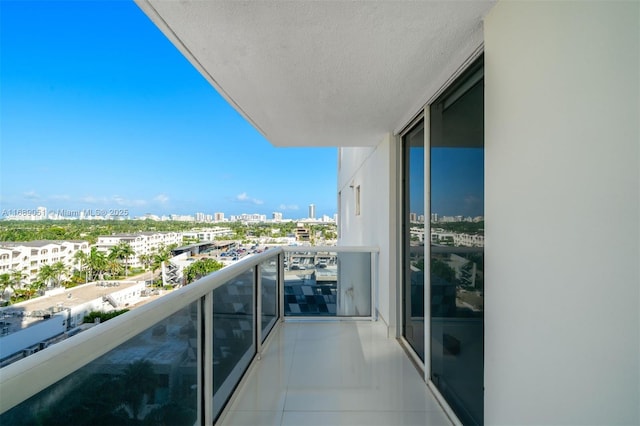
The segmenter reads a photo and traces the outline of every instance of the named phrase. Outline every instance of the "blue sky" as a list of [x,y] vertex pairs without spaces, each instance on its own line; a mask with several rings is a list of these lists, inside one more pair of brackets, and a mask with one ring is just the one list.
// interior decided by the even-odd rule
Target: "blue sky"
[[336,213],[336,148],[275,148],[229,106],[135,5],[128,1],[0,1],[0,208],[5,209],[26,209],[42,206],[55,210],[127,208],[132,215],[177,213],[184,214],[223,212],[227,214],[283,212],[285,218],[307,217],[309,203],[315,203],[317,215]]
[[432,148],[431,153],[431,180],[433,184],[431,190],[431,206],[432,212],[437,213],[441,216],[452,216],[459,215],[475,217],[484,215],[484,150],[480,148]]

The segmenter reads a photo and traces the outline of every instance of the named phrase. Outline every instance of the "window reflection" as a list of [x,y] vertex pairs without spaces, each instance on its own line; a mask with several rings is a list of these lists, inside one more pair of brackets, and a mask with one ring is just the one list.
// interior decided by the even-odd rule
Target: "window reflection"
[[484,162],[483,97],[482,59],[475,64],[430,107],[430,160],[431,209],[430,216],[430,272],[431,316],[430,320],[431,360],[431,379],[463,424],[483,424],[483,347],[484,273]]
[[421,121],[408,134],[403,137],[403,240],[404,244],[403,305],[403,320],[402,329],[403,335],[420,358],[424,361],[424,236],[424,225],[425,221],[424,208],[425,195],[424,184],[425,171],[424,150],[424,126]]

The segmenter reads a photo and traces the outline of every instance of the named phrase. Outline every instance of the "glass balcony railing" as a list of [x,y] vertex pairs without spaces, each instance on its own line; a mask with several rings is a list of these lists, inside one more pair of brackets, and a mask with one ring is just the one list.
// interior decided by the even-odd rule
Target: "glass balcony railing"
[[363,252],[358,249],[337,252],[335,247],[286,247],[284,258],[284,315],[292,317],[310,316],[329,317],[370,317],[374,303],[371,283],[373,274],[372,267],[376,261],[376,252]]
[[377,276],[377,249],[340,247],[274,248],[238,262],[147,304],[0,369],[0,425],[33,425],[165,424],[178,425],[213,424],[223,411],[252,361],[259,357],[264,342],[281,320],[303,316],[372,317]]

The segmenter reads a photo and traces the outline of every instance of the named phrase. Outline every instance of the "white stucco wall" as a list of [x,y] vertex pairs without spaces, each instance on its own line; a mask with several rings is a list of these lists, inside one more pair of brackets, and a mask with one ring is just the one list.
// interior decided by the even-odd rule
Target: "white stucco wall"
[[640,303],[639,116],[640,2],[535,2],[500,2],[485,20],[485,212],[486,216],[485,391],[485,424],[608,424],[640,424]]
[[[384,321],[393,329],[395,324],[395,289],[396,257],[395,228],[396,220],[395,189],[389,176],[395,176],[395,138],[390,133],[374,148],[342,148],[342,155],[338,172],[338,190],[341,195],[339,218],[341,231],[339,245],[366,245],[380,247],[379,262],[379,286],[377,294],[378,310]],[[355,215],[355,188],[359,185],[361,189],[361,215]]]

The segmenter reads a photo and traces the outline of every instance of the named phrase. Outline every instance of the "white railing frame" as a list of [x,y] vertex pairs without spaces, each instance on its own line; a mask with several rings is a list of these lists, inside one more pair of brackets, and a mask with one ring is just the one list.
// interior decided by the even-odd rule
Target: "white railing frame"
[[12,392],[3,392],[0,401],[0,414],[7,411],[71,374],[194,302],[199,302],[198,338],[204,347],[198,347],[198,385],[203,387],[198,399],[198,422],[212,425],[213,387],[213,334],[200,328],[211,330],[213,318],[212,292],[249,269],[254,268],[255,285],[254,306],[257,344],[255,353],[261,354],[261,286],[259,267],[261,263],[275,259],[278,267],[278,313],[280,322],[284,320],[284,252],[371,252],[372,317],[375,307],[378,273],[378,248],[367,246],[290,246],[274,248],[246,258],[118,317],[81,333],[82,338],[69,338],[46,349],[0,369],[0,388]]
[[[247,270],[265,261],[275,258],[283,251],[279,248],[273,248],[224,268],[197,281],[102,324],[81,333],[83,338],[70,338],[48,348],[0,369],[0,389],[11,389],[11,392],[3,392],[0,401],[0,413],[4,413],[25,400],[122,344],[178,311],[201,299],[206,295]],[[209,364],[205,359],[204,365]]]

